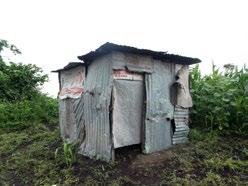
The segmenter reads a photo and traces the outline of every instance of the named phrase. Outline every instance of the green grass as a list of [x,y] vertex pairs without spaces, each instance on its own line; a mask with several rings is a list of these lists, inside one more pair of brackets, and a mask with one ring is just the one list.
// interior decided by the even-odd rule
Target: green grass
[[[244,185],[248,184],[248,139],[241,136],[219,136],[214,133],[204,133],[194,129],[190,132],[190,143],[182,145],[177,145],[167,151],[172,154],[169,158],[159,158],[155,165],[151,165],[144,161],[142,165],[134,166],[140,155],[137,151],[132,150],[124,155],[119,154],[118,158],[116,162],[109,163],[93,160],[77,155],[77,162],[69,166],[67,164],[63,152],[63,143],[60,139],[58,125],[50,125],[36,124],[35,126],[19,131],[0,131],[0,185],[50,185],[54,184],[61,185],[97,185],[101,184],[112,185],[157,185],[161,184],[170,185]],[[145,159],[151,155],[141,156]]]

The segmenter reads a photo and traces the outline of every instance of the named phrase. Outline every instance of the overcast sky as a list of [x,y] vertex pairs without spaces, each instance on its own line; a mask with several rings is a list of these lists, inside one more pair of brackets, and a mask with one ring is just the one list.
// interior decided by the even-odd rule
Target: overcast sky
[[5,39],[14,44],[22,51],[23,55],[17,58],[9,56],[14,62],[33,63],[43,68],[45,72],[49,74],[50,81],[44,86],[43,91],[47,92],[51,95],[56,96],[58,89],[57,75],[49,72],[62,67],[71,61],[78,61],[77,56],[88,52],[95,49],[107,41],[127,45],[161,51],[198,58],[202,59],[201,69],[206,73],[210,71],[213,60],[219,67],[226,63],[233,63],[241,66],[248,62],[248,1],[244,0],[235,0],[231,1],[225,0],[208,0],[204,1],[198,0],[173,0],[169,1],[163,0],[121,0],[97,0],[21,0],[0,0],[0,38]]

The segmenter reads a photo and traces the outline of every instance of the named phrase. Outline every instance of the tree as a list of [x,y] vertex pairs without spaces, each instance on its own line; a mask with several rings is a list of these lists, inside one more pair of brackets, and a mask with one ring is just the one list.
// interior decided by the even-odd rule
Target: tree
[[4,49],[8,49],[14,53],[16,55],[17,54],[21,54],[21,52],[15,45],[11,44],[8,43],[8,41],[0,39],[0,57],[1,61],[2,59],[1,53],[2,53]]
[[6,49],[11,51],[14,55],[21,54],[21,52],[15,45],[7,43],[8,41],[0,39],[0,101],[13,101],[30,100],[35,95],[40,93],[39,87],[45,83],[48,79],[48,76],[45,74],[44,76],[42,69],[32,64],[25,64],[11,62],[7,65],[2,56],[2,52]]

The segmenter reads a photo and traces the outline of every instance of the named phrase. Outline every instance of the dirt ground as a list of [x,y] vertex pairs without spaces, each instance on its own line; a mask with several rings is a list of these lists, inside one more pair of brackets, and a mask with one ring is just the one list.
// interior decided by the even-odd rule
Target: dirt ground
[[13,132],[0,131],[0,185],[248,185],[248,139],[243,136],[236,136],[230,135],[224,136],[220,136],[213,134],[205,134],[196,130],[191,130],[190,139],[190,143],[174,146],[167,150],[147,155],[142,154],[139,146],[133,146],[116,150],[116,161],[108,163],[90,159],[81,155],[77,155],[77,162],[70,166],[66,165],[63,150],[63,145],[57,127],[47,127],[39,124],[35,128],[31,128],[20,131],[11,131]]
[[[224,136],[220,137],[214,136],[210,140],[205,139],[196,142],[192,139],[189,143],[174,146],[170,149],[146,155],[142,154],[139,146],[134,146],[118,149],[116,153],[116,161],[113,163],[107,163],[99,161],[95,161],[84,157],[79,158],[80,160],[76,167],[75,175],[81,178],[82,182],[92,184],[129,185],[202,185],[246,185],[248,182],[248,158],[247,153],[248,141],[246,138],[234,136]],[[86,169],[81,167],[84,165]],[[236,143],[232,144],[234,140]]]

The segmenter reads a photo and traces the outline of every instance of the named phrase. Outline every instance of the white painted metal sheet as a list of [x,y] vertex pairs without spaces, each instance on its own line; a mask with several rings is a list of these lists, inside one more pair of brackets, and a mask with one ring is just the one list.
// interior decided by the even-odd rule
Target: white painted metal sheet
[[144,93],[143,85],[143,81],[115,80],[114,79],[113,96],[114,101],[113,106],[113,125],[112,129],[113,134],[114,148],[116,148],[136,144],[141,144],[141,135],[143,107],[143,91]]
[[79,98],[84,91],[83,84],[85,77],[85,69],[83,66],[79,66],[65,71],[61,71],[60,74],[61,89],[59,93],[59,99],[74,98]]

